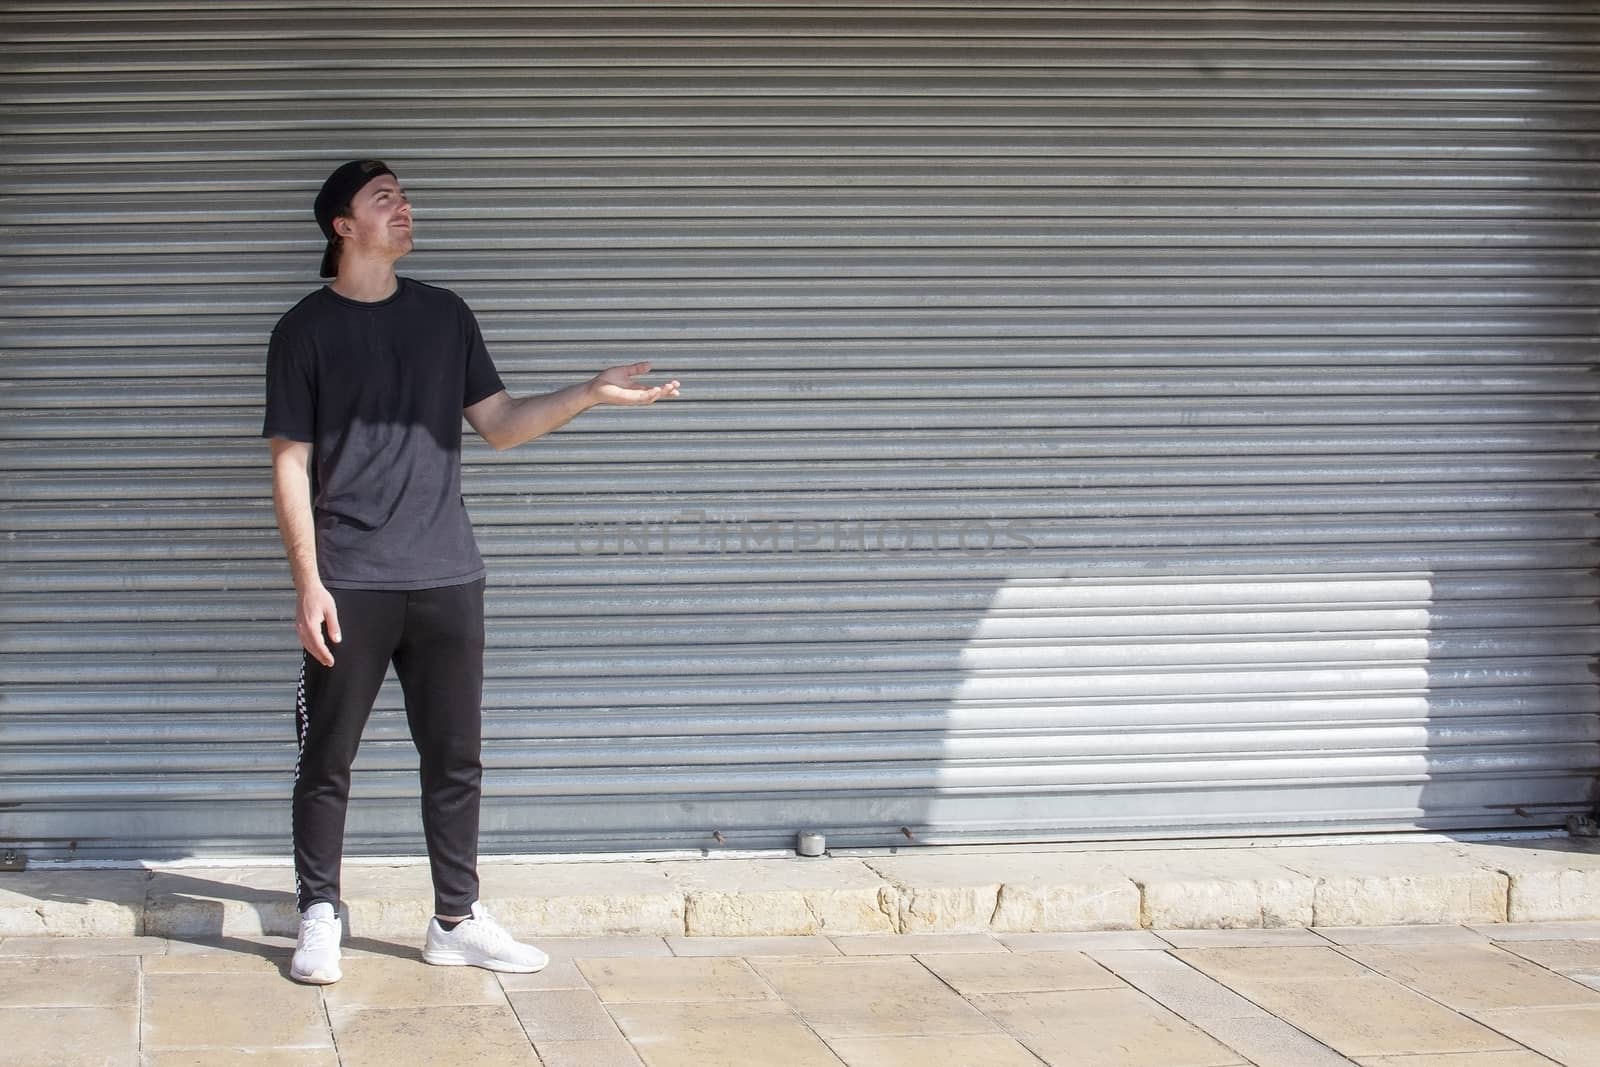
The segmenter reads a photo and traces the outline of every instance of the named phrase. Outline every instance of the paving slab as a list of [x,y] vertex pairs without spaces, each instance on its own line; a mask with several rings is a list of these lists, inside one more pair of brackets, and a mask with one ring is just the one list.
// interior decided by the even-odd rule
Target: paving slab
[[20,1065],[47,1064],[53,1067],[139,1067],[139,1038],[138,1009],[135,1002],[111,1007],[0,1007],[0,1034],[4,1034],[5,1062]]
[[416,960],[368,957],[342,960],[342,981],[322,988],[323,998],[330,1010],[365,1008],[391,1008],[454,1005],[504,1005],[507,997],[493,973],[476,967],[435,967]]
[[1600,939],[1600,922],[1590,921],[1548,921],[1489,924],[1466,924],[1468,928],[1496,942],[1540,940]]
[[167,952],[168,941],[154,937],[96,937],[92,938],[41,936],[37,937],[16,937],[0,940],[0,957],[58,957],[89,956],[98,957],[119,955],[158,956]]
[[1499,872],[1508,880],[1508,903],[1506,919],[1512,922],[1600,919],[1600,842],[1566,840],[1542,842],[1536,846],[1526,843],[1464,843],[1456,846],[1462,854]]
[[1230,1067],[1247,1063],[1241,1055],[1136,990],[1125,988],[1072,991],[974,995],[972,1003],[1052,1067],[1087,1067],[1091,1065],[1126,1067]]
[[1509,877],[1462,852],[1460,844],[1420,844],[1343,845],[1328,847],[1287,847],[1273,850],[1273,861],[1316,880],[1312,926],[1320,927],[1503,922],[1507,916]]
[[470,1064],[474,1067],[525,1067],[534,1062],[533,1046],[509,1005],[439,1006],[349,1009],[330,1012],[341,1067],[394,1067],[405,1064]]
[[1457,1011],[1546,1006],[1587,1005],[1600,1008],[1600,994],[1491,944],[1348,946],[1341,951],[1367,967]]
[[767,957],[749,963],[791,1008],[824,1039],[858,1037],[900,1037],[999,1033],[996,1026],[916,961],[904,958],[841,958],[783,959]]
[[1572,979],[1589,984],[1600,981],[1600,940],[1538,940],[1540,941],[1502,942],[1499,947],[1531,962]]
[[1328,942],[1337,945],[1420,945],[1435,944],[1492,943],[1487,935],[1469,927],[1449,925],[1417,925],[1411,926],[1343,927],[1317,927],[1313,932]]
[[1113,854],[1112,863],[1142,890],[1141,925],[1150,928],[1301,928],[1311,925],[1317,879],[1287,867],[1271,858],[1279,849],[1196,849],[1177,852],[1144,851]]
[[936,1037],[836,1038],[828,1041],[829,1048],[849,1067],[1012,1067],[1039,1067],[1041,1061],[1013,1038],[1003,1035],[987,1036],[947,1035]]
[[1296,1028],[1263,1012],[1260,1017],[1224,1018],[1210,1019],[1199,1025],[1206,1033],[1243,1056],[1253,1064],[1271,1067],[1343,1067],[1354,1062],[1315,1040]]
[[1531,1051],[1512,1051],[1452,1054],[1363,1057],[1355,1061],[1360,1067],[1550,1067],[1556,1062]]
[[1083,953],[1069,951],[1022,953],[931,954],[914,957],[926,968],[963,996],[986,993],[1032,992],[1117,987],[1123,984],[1113,973]]
[[651,1067],[749,1067],[751,1049],[759,1049],[761,1067],[840,1067],[843,1061],[793,1012],[777,1000],[725,1002],[631,1003],[613,1005],[610,1009],[623,1033]]
[[997,934],[994,938],[1011,951],[1020,953],[1038,951],[1087,951],[1099,949],[1118,950],[1133,950],[1144,949],[1164,951],[1168,943],[1149,931],[1115,930],[1107,931],[1063,933]]
[[528,1036],[535,1042],[606,1041],[621,1040],[621,1034],[600,999],[592,990],[585,988],[569,990],[522,991],[509,993],[510,1002]]
[[1600,1044],[1600,1007],[1564,1007],[1509,1009],[1472,1012],[1471,1016],[1502,1034],[1567,1067],[1593,1067]]
[[665,940],[675,956],[738,956],[839,955],[840,951],[831,939],[818,935],[808,936],[723,937],[670,937]]
[[831,939],[844,956],[899,955],[925,953],[1006,952],[1008,948],[995,937],[985,934],[963,934],[914,933],[897,935],[863,935],[839,936]]
[[139,959],[131,955],[102,958],[49,957],[37,958],[20,957],[0,959],[0,1007],[116,1007],[136,1002],[139,979]]
[[1328,941],[1309,930],[1303,929],[1203,929],[1181,930],[1157,929],[1150,931],[1172,947],[1182,948],[1236,947],[1326,947]]
[[619,1037],[611,1040],[535,1041],[534,1047],[542,1067],[644,1067],[643,1063],[625,1038]]
[[142,1003],[142,1047],[147,1051],[158,1049],[333,1048],[319,989],[290,982],[277,974],[253,973],[154,974],[144,976]]
[[860,860],[813,858],[796,861],[789,859],[757,859],[741,861],[664,862],[656,865],[684,898],[685,933],[694,936],[734,936],[896,932],[898,904],[896,889]]
[[592,989],[608,1004],[651,1002],[680,1002],[761,999],[774,999],[774,993],[745,960],[714,957],[696,958],[649,958],[579,959],[576,964]]
[[0,874],[0,937],[23,936],[129,937],[141,934],[146,887],[151,875],[143,870],[110,871],[52,870]]

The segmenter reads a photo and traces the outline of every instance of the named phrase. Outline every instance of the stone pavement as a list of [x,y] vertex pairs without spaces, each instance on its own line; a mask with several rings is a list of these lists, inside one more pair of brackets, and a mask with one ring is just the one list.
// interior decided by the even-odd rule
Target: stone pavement
[[344,981],[322,988],[295,985],[285,977],[293,942],[287,938],[7,938],[0,941],[0,1062],[10,1065],[348,1067],[430,1065],[585,1067],[822,1067],[1178,1067],[1368,1065],[1375,1067],[1591,1067],[1600,1060],[1600,922],[1258,930],[1128,931],[1046,934],[941,934],[710,938],[648,936],[544,940],[553,964],[539,975],[497,975],[471,968],[431,968],[419,962],[416,943],[357,937],[346,952]]
[[1600,1064],[1600,844],[1568,839],[1475,841],[1420,836],[1402,840],[1047,847],[933,848],[802,857],[483,863],[485,902],[510,928],[553,953],[552,967],[532,977],[427,967],[417,958],[430,900],[426,865],[346,865],[348,929],[344,981],[318,990],[286,979],[296,919],[287,868],[45,869],[0,875],[0,1065],[351,1065],[473,1064],[906,1067],[1305,1065],[1356,1063],[1389,1067],[1509,1067]]

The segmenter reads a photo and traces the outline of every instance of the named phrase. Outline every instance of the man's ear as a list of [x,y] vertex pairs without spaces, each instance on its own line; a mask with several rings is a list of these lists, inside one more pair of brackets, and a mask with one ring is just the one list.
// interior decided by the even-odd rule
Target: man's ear
[[333,219],[333,227],[337,235],[344,237],[350,237],[353,233],[353,228],[352,224],[348,218],[341,216]]

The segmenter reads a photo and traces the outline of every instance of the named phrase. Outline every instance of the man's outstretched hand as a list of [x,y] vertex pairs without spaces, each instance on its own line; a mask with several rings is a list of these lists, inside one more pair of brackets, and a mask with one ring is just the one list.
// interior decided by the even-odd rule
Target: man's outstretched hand
[[599,404],[628,405],[637,406],[650,404],[659,399],[675,397],[679,394],[679,382],[675,379],[656,386],[647,386],[633,380],[649,372],[652,365],[647,361],[633,364],[608,368],[597,375],[590,382],[591,394]]

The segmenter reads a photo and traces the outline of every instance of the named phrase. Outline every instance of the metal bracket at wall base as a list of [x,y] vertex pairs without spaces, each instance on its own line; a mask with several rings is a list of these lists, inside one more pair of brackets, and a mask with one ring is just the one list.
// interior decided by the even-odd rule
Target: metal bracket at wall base
[[0,872],[17,872],[24,871],[27,866],[27,860],[26,853],[19,849],[5,848],[0,850]]
[[1570,815],[1567,821],[1566,828],[1570,836],[1590,838],[1600,837],[1600,820],[1593,815]]

